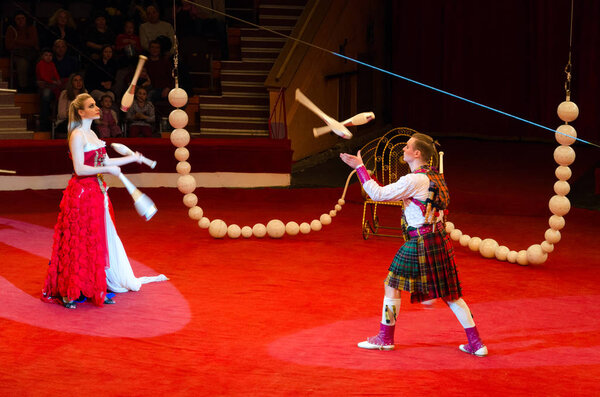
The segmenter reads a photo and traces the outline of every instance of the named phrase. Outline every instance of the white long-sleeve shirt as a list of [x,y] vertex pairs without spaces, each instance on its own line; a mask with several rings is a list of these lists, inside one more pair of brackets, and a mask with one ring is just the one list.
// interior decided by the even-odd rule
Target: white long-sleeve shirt
[[423,225],[425,220],[421,208],[409,199],[414,198],[421,201],[425,201],[428,196],[428,191],[430,183],[429,179],[425,173],[419,173],[415,174],[411,173],[399,178],[399,180],[386,186],[379,186],[373,179],[369,180],[363,184],[363,188],[372,200],[377,201],[397,201],[404,200],[404,213],[408,225],[417,228]]

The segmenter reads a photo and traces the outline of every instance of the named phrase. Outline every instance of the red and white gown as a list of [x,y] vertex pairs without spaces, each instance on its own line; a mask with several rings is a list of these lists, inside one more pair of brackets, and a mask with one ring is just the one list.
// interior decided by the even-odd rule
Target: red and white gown
[[[82,294],[98,305],[102,305],[107,289],[114,292],[138,291],[141,285],[150,282],[168,280],[163,274],[152,277],[135,277],[123,246],[116,232],[112,206],[107,194],[107,187],[101,175],[83,176],[73,175],[63,193],[57,223],[55,227],[52,254],[43,291],[43,298],[50,300],[63,297],[73,300],[78,299]],[[105,142],[100,147],[86,142],[84,146],[84,164],[90,166],[102,166],[106,155]]]

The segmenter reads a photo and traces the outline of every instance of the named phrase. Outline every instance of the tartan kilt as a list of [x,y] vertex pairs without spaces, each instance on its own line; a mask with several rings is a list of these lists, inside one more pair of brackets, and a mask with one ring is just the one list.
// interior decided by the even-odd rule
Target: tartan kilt
[[411,293],[411,302],[418,302],[438,298],[446,298],[452,301],[460,298],[462,294],[455,263],[452,243],[446,231],[442,230],[411,238],[397,252],[389,268],[389,273],[384,283],[390,287]]

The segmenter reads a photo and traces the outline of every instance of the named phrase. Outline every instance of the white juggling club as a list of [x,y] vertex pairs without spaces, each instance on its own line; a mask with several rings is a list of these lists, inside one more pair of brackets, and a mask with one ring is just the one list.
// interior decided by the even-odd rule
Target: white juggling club
[[[356,115],[340,123],[347,127],[361,125],[365,124],[376,118],[373,112],[363,112]],[[316,128],[313,129],[313,133],[316,138],[327,133],[331,131],[331,127],[328,125]]]
[[[111,145],[115,151],[124,156],[130,155],[134,155],[135,153],[125,145],[118,143],[112,143]],[[149,159],[143,156],[141,156],[142,160],[143,163],[147,165],[151,168],[154,169],[157,163],[157,162]]]
[[140,55],[136,69],[130,85],[129,87],[123,96],[121,102],[121,111],[127,112],[133,103],[134,97],[137,81],[141,72],[147,57],[143,55]]
[[145,194],[144,194],[138,189],[121,173],[120,173],[118,178],[122,181],[130,195],[133,197],[134,203],[135,208],[139,215],[143,217],[148,221],[156,214],[157,208],[152,200]]
[[348,129],[344,125],[332,118],[326,114],[321,110],[300,91],[300,89],[296,89],[295,95],[296,93],[295,99],[312,111],[324,121],[331,129],[334,133],[343,138],[347,139],[351,139],[352,135]]
[[0,169],[0,173],[3,173],[16,174],[16,171],[12,170],[8,170]]

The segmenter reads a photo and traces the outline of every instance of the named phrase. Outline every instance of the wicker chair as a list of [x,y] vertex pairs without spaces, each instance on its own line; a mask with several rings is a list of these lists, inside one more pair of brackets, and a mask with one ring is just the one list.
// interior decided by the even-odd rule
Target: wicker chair
[[[370,174],[383,186],[397,181],[400,177],[409,173],[410,169],[403,159],[403,149],[407,142],[415,131],[409,128],[399,127],[389,131],[381,137],[367,143],[361,150],[361,156],[366,167]],[[400,222],[402,213],[391,222],[385,225],[381,223],[376,211],[379,205],[394,206],[403,211],[403,201],[388,202],[374,201],[363,191],[364,200],[362,223],[363,238],[367,240],[370,235],[389,237],[402,237]],[[382,233],[382,229],[395,232]]]

